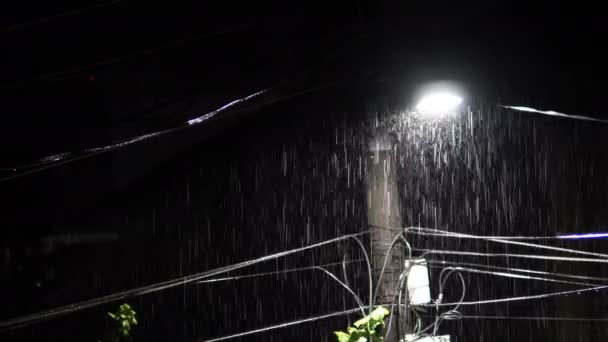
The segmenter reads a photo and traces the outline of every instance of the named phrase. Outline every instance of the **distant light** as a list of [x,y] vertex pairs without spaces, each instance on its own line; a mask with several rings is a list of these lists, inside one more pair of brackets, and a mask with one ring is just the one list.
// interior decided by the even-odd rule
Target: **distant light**
[[563,235],[557,236],[557,238],[562,239],[591,239],[604,238],[608,238],[608,233],[590,233],[586,234],[579,234]]
[[462,102],[462,98],[454,94],[446,92],[438,92],[434,93],[431,93],[422,97],[418,103],[416,109],[419,113],[433,116],[440,115],[448,114],[456,109]]

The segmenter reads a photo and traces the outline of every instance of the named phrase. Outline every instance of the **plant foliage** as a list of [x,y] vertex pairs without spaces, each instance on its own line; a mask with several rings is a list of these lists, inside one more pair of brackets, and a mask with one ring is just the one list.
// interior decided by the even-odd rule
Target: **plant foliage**
[[113,338],[111,340],[114,342],[118,342],[129,337],[132,327],[138,324],[136,317],[136,312],[126,303],[121,305],[115,313],[108,312],[108,316],[112,318],[116,324],[116,331],[112,334]]
[[352,327],[347,328],[346,332],[340,331],[333,332],[335,333],[338,342],[384,342],[383,334],[384,322],[385,317],[389,314],[389,310],[382,306],[379,306],[368,315],[355,322]]

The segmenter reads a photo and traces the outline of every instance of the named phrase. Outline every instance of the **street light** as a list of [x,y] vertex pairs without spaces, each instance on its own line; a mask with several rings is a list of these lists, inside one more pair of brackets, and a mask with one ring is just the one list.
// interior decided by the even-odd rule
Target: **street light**
[[462,97],[450,92],[432,92],[427,94],[426,94],[421,98],[416,106],[416,111],[421,114],[428,117],[436,117],[446,115],[454,112],[462,102]]

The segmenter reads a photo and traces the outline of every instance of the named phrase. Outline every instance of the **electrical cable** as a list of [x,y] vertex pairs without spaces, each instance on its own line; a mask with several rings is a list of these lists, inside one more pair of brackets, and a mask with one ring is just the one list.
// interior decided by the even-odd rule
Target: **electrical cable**
[[[341,267],[345,284],[350,287],[349,281],[348,280],[348,276],[346,268],[346,261],[347,253],[344,253]],[[350,317],[347,317],[348,325],[349,327],[351,324]]]
[[[359,246],[364,256],[367,265],[368,273],[369,300],[369,315],[372,311],[374,306],[373,304],[374,302],[373,293],[373,286],[372,269],[370,259],[365,247],[361,241],[357,236],[364,235],[361,233],[357,234],[353,234],[347,237],[353,239]],[[369,230],[364,233],[369,234]]]
[[199,342],[213,342],[226,340],[255,334],[288,327],[301,324],[317,321],[319,320],[347,315],[355,313],[360,310],[358,308],[337,312],[324,315],[311,317],[270,326],[238,333],[226,336],[203,340]]
[[[433,330],[432,336],[436,336],[438,328],[445,317],[455,316],[460,314],[457,310],[462,304],[466,295],[466,283],[461,273],[461,270],[456,268],[448,268],[443,269],[440,273],[439,278],[440,287],[439,288],[439,294],[438,298],[435,303],[435,305],[437,312],[436,320],[434,325]],[[439,315],[439,304],[441,304],[443,299],[443,290],[448,278],[453,274],[457,274],[461,282],[462,288],[462,292],[460,300],[453,309],[451,309]],[[448,273],[443,279],[443,273],[448,269]]]
[[[394,296],[393,301],[390,306],[393,308],[397,306],[399,310],[400,304],[400,302],[398,305],[398,297],[401,293],[401,289],[403,285],[407,279],[407,272],[409,272],[409,267],[408,269],[401,273],[399,278],[398,281],[397,288],[397,292]],[[384,337],[385,341],[388,337],[391,331],[392,322],[394,314],[395,309],[391,309],[388,320],[386,332]]]
[[[198,342],[214,342],[236,338],[273,330],[316,321],[324,319],[342,316],[352,314],[357,312],[360,308],[353,308],[353,309],[341,311],[323,315],[311,317],[270,326],[238,333],[216,338],[208,339],[200,341]],[[370,310],[374,308],[370,308]]]
[[409,258],[408,260],[412,260],[412,250],[410,245],[405,238],[402,233],[396,235],[390,245],[386,253],[381,270],[377,282],[373,295],[374,301],[378,292],[381,282],[388,260],[397,241],[401,239],[404,243],[408,250],[408,254]]
[[519,254],[509,253],[487,253],[475,252],[461,251],[445,250],[425,249],[413,248],[414,251],[424,252],[424,255],[432,254],[447,255],[479,256],[486,257],[518,258],[550,261],[548,260],[555,261],[580,262],[593,263],[608,264],[608,260],[604,259],[570,257],[566,257],[542,255]]
[[571,274],[551,272],[517,268],[486,265],[484,264],[451,261],[427,259],[428,264],[448,265],[457,266],[468,266],[485,268],[490,269],[504,270],[504,271],[547,275],[558,277],[574,279],[589,280],[595,281],[608,282],[608,278],[600,277],[596,277],[586,276]]
[[471,273],[483,274],[504,277],[520,279],[532,280],[536,280],[548,282],[563,283],[563,284],[578,285],[594,287],[595,286],[602,286],[602,284],[598,284],[579,282],[575,282],[567,281],[556,279],[540,277],[529,276],[520,274],[504,272],[498,272],[479,270],[480,269],[466,268],[457,266],[455,267],[447,267],[450,269],[455,269],[459,271]]
[[[96,156],[100,154],[116,150],[129,145],[183,130],[209,119],[224,111],[230,109],[235,105],[243,102],[252,100],[252,98],[268,93],[276,87],[271,87],[242,98],[233,101],[228,104],[208,113],[187,121],[185,124],[171,128],[129,138],[117,143],[101,147],[85,149],[77,153],[67,153],[54,154],[55,158],[51,162],[32,169],[21,171],[13,167],[5,167],[0,169],[19,173],[0,178],[0,183],[6,182],[37,173],[59,166],[86,159]],[[254,109],[293,98],[331,86],[340,81],[335,81],[317,85],[285,94],[272,97],[255,105]],[[252,108],[244,108],[242,109],[235,109],[235,112],[252,110]],[[39,160],[40,161],[52,156],[48,156]]]
[[608,318],[597,318],[575,317],[562,317],[540,316],[495,316],[473,315],[460,315],[457,319],[468,319],[491,320],[522,320],[545,321],[565,321],[588,322],[608,322]]
[[323,272],[337,282],[352,295],[359,307],[363,316],[365,316],[365,310],[364,308],[365,306],[357,294],[347,285],[338,279],[335,275],[324,268],[317,266],[314,267],[314,268]]
[[[167,289],[195,282],[221,274],[251,266],[260,263],[272,260],[308,250],[351,239],[354,239],[364,249],[363,245],[357,237],[365,234],[369,234],[369,231],[358,233],[345,235],[317,243],[253,259],[230,265],[161,282],[120,292],[51,309],[40,312],[6,320],[0,322],[0,332],[21,327],[78,311],[127,298],[153,293]],[[365,254],[368,267],[370,271],[370,284],[371,286],[371,266],[367,254]],[[370,301],[372,291],[370,286]]]
[[608,259],[608,254],[589,252],[566,248],[542,245],[505,239],[501,239],[492,237],[485,237],[468,234],[456,233],[433,229],[417,227],[402,228],[406,232],[416,234],[420,231],[431,231],[440,233],[436,236],[441,236],[465,239],[480,239],[498,243],[543,249],[568,253],[600,257]]
[[271,87],[249,95],[245,97],[234,100],[226,104],[219,108],[190,120],[186,124],[150,133],[137,136],[115,143],[101,147],[84,149],[80,154],[66,153],[56,154],[40,159],[44,162],[40,164],[32,164],[38,167],[5,177],[0,179],[0,183],[8,181],[45,170],[54,167],[96,156],[100,154],[119,149],[130,145],[136,143],[183,130],[194,125],[202,123],[231,108],[238,104],[249,101],[270,91]]
[[533,113],[560,117],[580,120],[598,122],[604,123],[608,123],[608,120],[606,120],[590,117],[588,116],[574,115],[562,113],[550,110],[549,111],[541,110],[523,106],[513,106],[501,105],[500,107],[517,111]]
[[341,262],[329,263],[321,265],[304,267],[276,271],[259,273],[242,275],[229,277],[218,278],[214,278],[197,282],[195,284],[201,284],[219,282],[224,281],[237,280],[251,278],[289,273],[309,270],[313,270],[317,267],[327,267],[341,265],[344,263],[357,263],[365,260],[363,259],[357,259],[355,260],[345,260]]
[[578,294],[586,292],[597,291],[607,289],[608,285],[602,286],[565,291],[548,293],[536,295],[523,296],[515,297],[492,299],[458,303],[420,304],[419,306],[425,307],[434,306],[443,306],[464,305],[477,305],[499,303],[519,301],[541,299],[559,296],[566,296],[572,294]]
[[[386,227],[375,225],[369,225],[369,227],[393,231],[400,231],[413,232],[417,235],[424,236],[439,236],[443,237],[449,234],[457,235],[461,234],[454,232],[432,228],[418,227],[414,226],[400,227]],[[492,235],[488,236],[470,235],[469,238],[474,239],[490,239],[513,240],[554,240],[561,238],[557,236],[496,236]]]
[[48,23],[60,18],[65,17],[71,16],[88,12],[97,9],[108,7],[117,4],[123,0],[113,0],[95,4],[88,6],[70,10],[52,15],[17,24],[14,24],[4,28],[0,28],[0,33],[7,33],[16,31],[24,29],[30,27]]

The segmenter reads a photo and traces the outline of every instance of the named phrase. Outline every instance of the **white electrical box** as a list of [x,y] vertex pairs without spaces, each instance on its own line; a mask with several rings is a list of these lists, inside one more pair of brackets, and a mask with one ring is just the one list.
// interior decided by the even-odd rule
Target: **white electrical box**
[[406,335],[405,340],[402,342],[450,342],[450,336],[448,335],[437,336],[431,337],[432,336],[421,337],[417,337],[414,335]]
[[429,275],[426,259],[414,259],[412,260],[406,261],[406,267],[410,266],[410,268],[407,280],[407,285],[409,301],[412,305],[427,304],[431,302],[431,296],[429,282]]

